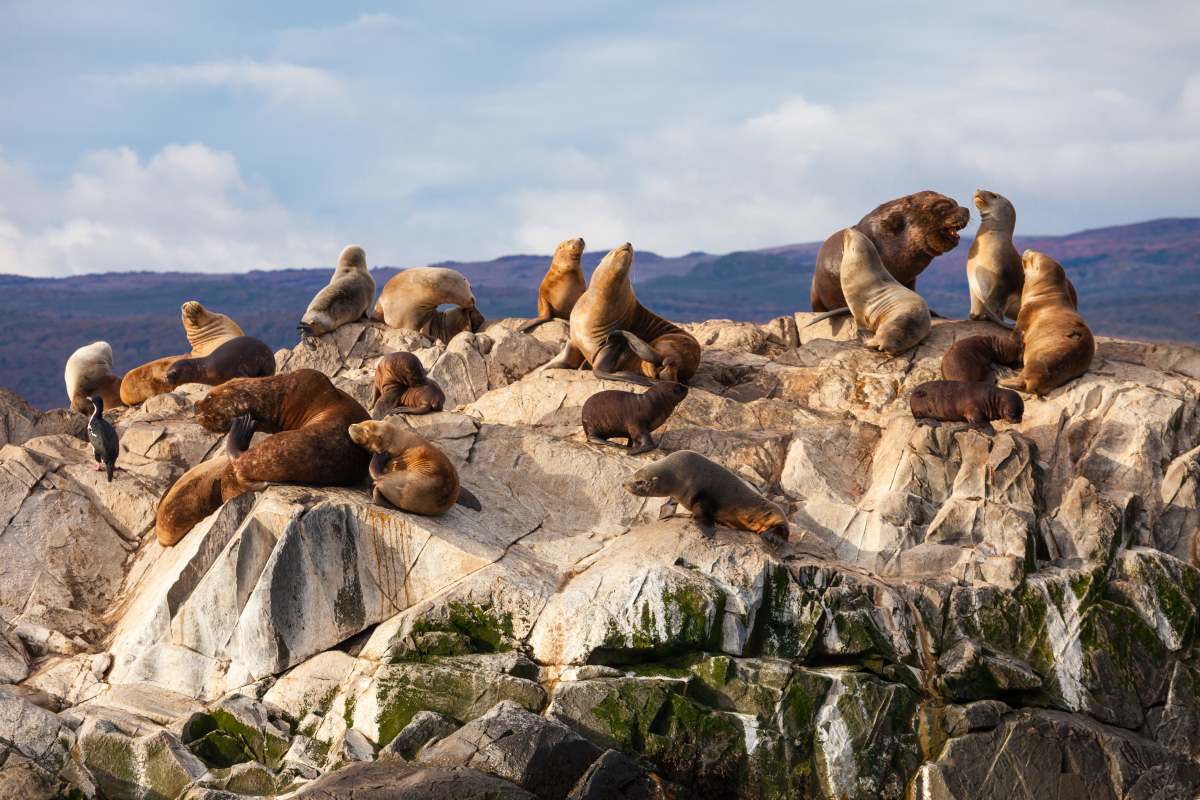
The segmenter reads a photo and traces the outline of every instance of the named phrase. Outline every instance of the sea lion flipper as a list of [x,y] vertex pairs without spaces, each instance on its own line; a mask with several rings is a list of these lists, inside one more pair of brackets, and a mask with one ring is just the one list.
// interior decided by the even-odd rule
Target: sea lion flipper
[[678,510],[678,506],[677,502],[669,498],[660,508],[658,517],[661,521],[675,516]]
[[246,414],[233,419],[226,441],[226,449],[228,456],[232,459],[236,459],[248,450],[255,428],[255,421],[252,415]]
[[619,330],[610,335],[610,339],[615,337],[623,338],[625,343],[633,353],[643,360],[656,366],[661,366],[663,357],[646,342],[631,332],[623,330]]
[[821,313],[805,324],[805,328],[809,327],[823,320],[852,313],[848,307],[842,307]]
[[547,323],[553,319],[553,317],[549,315],[544,316],[540,316],[527,323],[519,329],[519,332],[524,333],[529,333],[541,325]]
[[456,503],[470,509],[478,512],[482,512],[482,506],[477,497],[464,486],[460,484],[458,496]]
[[381,452],[373,455],[369,463],[368,470],[370,477],[374,480],[378,480],[387,475],[387,467],[392,457],[390,453],[385,452]]

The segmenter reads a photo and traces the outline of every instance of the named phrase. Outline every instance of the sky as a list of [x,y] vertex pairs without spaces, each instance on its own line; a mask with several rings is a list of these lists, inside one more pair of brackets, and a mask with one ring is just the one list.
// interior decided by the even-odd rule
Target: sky
[[823,239],[887,199],[931,187],[968,205],[975,188],[998,190],[1017,205],[1019,233],[1053,234],[1200,211],[1200,2],[806,3],[489,2],[375,4],[312,2],[0,2],[0,273],[48,276],[145,269],[217,272],[331,265],[344,244],[361,244],[371,264],[400,266],[551,251],[558,240],[583,235],[594,250],[626,242],[667,255],[749,249]]

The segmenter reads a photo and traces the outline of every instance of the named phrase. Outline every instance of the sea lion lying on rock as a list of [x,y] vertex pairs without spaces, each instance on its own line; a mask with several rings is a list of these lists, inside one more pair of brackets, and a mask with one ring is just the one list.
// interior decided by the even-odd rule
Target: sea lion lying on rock
[[557,247],[546,274],[539,287],[537,305],[538,316],[519,330],[526,333],[555,318],[568,320],[571,312],[579,298],[587,288],[581,265],[581,259],[585,245],[584,238],[575,238],[562,241]]
[[978,335],[957,340],[944,354],[941,361],[942,378],[951,381],[995,383],[995,377],[992,365],[998,363],[1008,366],[1017,366],[1021,359],[1019,346],[1011,335]]
[[626,437],[629,456],[653,450],[657,446],[650,434],[669,418],[675,407],[688,395],[688,387],[680,383],[661,381],[642,394],[615,390],[600,391],[588,398],[582,409],[582,426],[588,441],[601,444],[613,444],[607,440],[613,437]]
[[93,395],[100,395],[106,409],[124,405],[120,395],[121,379],[112,372],[113,356],[111,345],[103,340],[76,349],[67,360],[64,369],[64,378],[71,409],[79,413],[90,414],[94,408],[89,398]]
[[477,511],[482,510],[479,500],[461,484],[457,471],[445,453],[414,431],[395,422],[371,420],[349,426],[348,435],[357,445],[373,454],[369,469],[374,482],[373,501],[382,505],[385,500],[400,510],[425,515],[441,515],[457,503]]
[[329,283],[317,293],[307,308],[298,326],[302,341],[311,347],[315,346],[315,338],[331,332],[342,326],[360,320],[368,315],[375,292],[375,282],[368,269],[364,249],[355,245],[349,245],[340,253],[337,265]]
[[[393,328],[419,331],[443,342],[448,342],[454,335],[465,330],[476,332],[483,323],[483,317],[476,308],[476,301],[467,278],[456,270],[436,267],[420,267],[403,270],[391,278],[382,289],[371,318]],[[447,312],[438,312],[438,305],[452,304],[459,307]]]
[[171,391],[176,385],[167,380],[166,374],[170,367],[180,360],[207,356],[220,346],[231,339],[245,335],[240,326],[226,315],[207,310],[198,301],[187,301],[181,305],[181,321],[191,349],[190,353],[159,358],[129,371],[122,380],[121,391],[122,400],[128,405],[140,404],[151,397]]
[[382,419],[391,413],[410,414],[424,414],[442,410],[445,397],[439,385],[428,376],[417,356],[407,352],[395,352],[381,358],[376,367],[371,399],[371,408],[375,419]]
[[1023,419],[1024,405],[1022,399],[1015,391],[999,388],[989,383],[943,380],[922,383],[913,390],[909,398],[910,408],[915,418],[943,421],[961,421],[982,429],[990,429],[992,420],[1003,420],[1017,424]]
[[267,377],[275,374],[275,359],[270,347],[256,337],[242,336],[228,340],[203,357],[184,358],[171,364],[165,374],[165,381],[173,386],[179,386],[188,383],[198,383],[216,386],[234,378],[247,377]]
[[[715,532],[715,523],[758,533],[771,544],[780,545],[788,539],[789,531],[786,516],[776,504],[768,500],[728,469],[693,451],[680,450],[639,470],[623,483],[624,488],[632,494],[643,497],[669,497],[689,510],[703,535],[710,538]],[[673,511],[672,504],[666,504],[660,517],[669,516]]]
[[1022,293],[1021,306],[1014,335],[1022,350],[1023,369],[1018,377],[1000,382],[1002,386],[1042,396],[1087,372],[1095,352],[1094,337],[1082,317],[1078,314],[1065,272],[1058,262],[1041,252],[1027,249],[1022,257],[1025,281]]

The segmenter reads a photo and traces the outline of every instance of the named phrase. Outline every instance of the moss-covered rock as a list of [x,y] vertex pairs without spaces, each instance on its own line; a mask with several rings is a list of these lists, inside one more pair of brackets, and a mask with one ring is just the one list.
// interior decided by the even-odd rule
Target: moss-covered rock
[[550,714],[566,723],[601,747],[637,752],[643,751],[651,727],[660,716],[671,697],[687,690],[687,680],[660,677],[624,677],[564,682],[557,685],[549,710]]
[[78,746],[81,759],[105,797],[115,800],[171,800],[208,771],[205,765],[185,747],[177,737],[164,730],[136,737],[127,735],[116,725],[103,719],[92,718],[85,721],[78,734]]
[[744,766],[746,737],[742,723],[733,715],[712,710],[677,694],[668,696],[665,710],[646,732],[643,752],[667,778],[702,791],[708,796],[721,797],[732,791]]

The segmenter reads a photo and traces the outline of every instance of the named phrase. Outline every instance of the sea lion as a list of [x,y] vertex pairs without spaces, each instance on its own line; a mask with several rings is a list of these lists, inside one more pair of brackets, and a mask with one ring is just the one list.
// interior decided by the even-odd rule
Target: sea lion
[[160,545],[167,547],[175,545],[196,525],[221,505],[221,479],[229,467],[230,460],[227,455],[223,454],[190,468],[166,492],[157,506],[155,521],[156,538]]
[[424,414],[442,410],[444,403],[444,393],[436,382],[429,378],[423,366],[417,357],[407,352],[395,352],[382,357],[377,364],[371,399],[371,408],[375,419],[382,419],[391,413],[412,414]]
[[1022,350],[1023,369],[1018,377],[1000,382],[1002,386],[1041,396],[1086,372],[1095,353],[1095,343],[1092,333],[1076,309],[1066,274],[1061,265],[1045,253],[1027,249],[1022,256],[1024,279],[1020,310],[1014,335]]
[[555,318],[568,320],[571,312],[579,298],[587,288],[581,265],[581,259],[585,245],[584,238],[572,238],[559,243],[552,258],[551,263],[538,289],[537,310],[538,316],[522,327],[521,332],[528,333],[537,327]]
[[652,386],[652,379],[687,383],[696,372],[702,351],[698,342],[692,335],[642,306],[634,294],[629,275],[633,259],[633,248],[628,242],[607,253],[593,274],[588,289],[580,296],[570,315],[568,340],[559,355],[539,369],[578,368],[586,360],[597,377],[625,381],[645,386]]
[[166,380],[166,373],[173,364],[188,357],[188,355],[173,355],[159,358],[128,371],[122,379],[120,393],[123,404],[131,406],[138,405],[152,397],[172,391],[176,387]]
[[[916,278],[935,257],[953,249],[959,242],[959,231],[969,223],[969,212],[949,197],[927,190],[883,203],[863,217],[853,228],[867,237],[875,247],[885,268],[905,288],[915,290]],[[847,307],[839,275],[842,264],[843,236],[839,230],[824,242],[817,256],[811,291],[812,310],[819,312],[832,311]]]
[[302,341],[311,347],[315,345],[315,338],[329,333],[346,324],[354,322],[367,316],[375,293],[376,284],[368,269],[364,249],[356,245],[349,245],[342,250],[330,282],[318,292],[308,306],[298,326]]
[[613,437],[626,437],[629,456],[654,450],[657,446],[650,433],[661,426],[669,417],[675,408],[688,394],[688,387],[677,382],[660,381],[643,394],[614,390],[601,391],[589,397],[582,407],[582,426],[588,441],[601,444],[613,444],[607,440]]
[[[758,533],[771,544],[780,545],[788,539],[789,531],[786,516],[776,504],[768,500],[728,469],[693,451],[681,450],[638,470],[622,484],[633,495],[645,497],[668,497],[690,510],[702,534],[708,538],[715,533],[715,523]],[[668,516],[672,510],[669,503],[660,516]]]
[[914,347],[924,340],[931,330],[931,316],[925,301],[914,291],[903,286],[885,269],[875,248],[868,237],[854,228],[848,228],[843,231],[842,264],[839,270],[843,293],[858,328],[875,333],[866,341],[866,345],[894,355]]
[[432,311],[429,320],[420,331],[431,340],[447,343],[462,331],[478,332],[486,320],[475,306],[461,306],[445,311]]
[[[463,309],[475,309],[476,301],[467,278],[456,270],[436,267],[417,267],[403,270],[395,275],[384,285],[374,309],[371,319],[384,322],[388,327],[425,332],[436,315],[438,306],[448,304],[456,305]],[[477,318],[482,325],[482,315],[475,317],[465,310],[456,314],[452,311],[444,313],[455,315],[450,319],[435,323],[438,331],[429,330],[432,335],[444,337],[451,330],[456,333],[471,327],[472,333],[479,328],[473,324]]]
[[97,341],[75,350],[67,360],[64,369],[64,378],[71,409],[80,413],[90,414],[93,407],[88,397],[99,394],[107,409],[124,405],[120,395],[121,379],[112,372],[113,354],[110,344],[104,341]]
[[374,482],[373,501],[382,505],[386,501],[401,510],[424,515],[441,515],[457,503],[478,511],[482,510],[478,499],[461,485],[457,470],[443,452],[414,431],[391,421],[372,420],[348,426],[348,435],[359,446],[374,454],[370,461],[370,474]]
[[1000,419],[1017,424],[1023,419],[1024,405],[1020,395],[1011,390],[999,388],[989,383],[942,380],[922,383],[913,390],[909,398],[910,409],[915,418],[945,421],[965,421],[973,427],[989,430],[991,421]]
[[241,336],[227,340],[204,357],[182,359],[171,364],[164,374],[164,380],[175,387],[187,383],[198,383],[216,386],[234,378],[245,377],[267,377],[275,374],[275,360],[271,349],[259,339],[247,336]]
[[203,305],[197,301],[192,300],[181,304],[181,321],[190,346],[192,357],[203,357],[209,355],[218,347],[231,339],[246,335],[241,327],[227,315],[205,309]]
[[973,201],[981,216],[980,226],[969,250],[966,267],[971,303],[969,318],[975,320],[988,319],[1010,330],[1014,327],[1005,322],[1004,317],[1016,318],[1019,311],[1021,290],[1024,280],[1021,258],[1013,243],[1016,218],[1015,208],[1007,198],[989,190],[979,189],[974,194]]
[[995,383],[995,376],[991,364],[998,363],[1008,366],[1017,366],[1021,359],[1020,349],[1013,337],[1007,333],[1006,335],[980,335],[963,338],[955,342],[942,357],[941,368],[943,379],[954,381]]
[[248,438],[229,437],[226,447],[232,460],[222,477],[221,496],[223,503],[247,491],[259,490],[269,483],[297,483],[318,486],[349,486],[359,484],[366,476],[369,457],[347,437],[347,426],[370,418],[367,412],[355,399],[336,387],[323,373],[307,368],[263,378],[234,378],[214,388],[194,406],[197,422],[208,431],[229,432],[238,418],[248,416],[253,428],[274,434],[251,448]]

